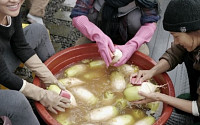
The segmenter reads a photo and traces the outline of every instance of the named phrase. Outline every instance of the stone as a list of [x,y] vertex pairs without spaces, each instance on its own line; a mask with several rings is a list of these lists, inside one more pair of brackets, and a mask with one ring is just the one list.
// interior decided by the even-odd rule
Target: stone
[[76,0],[65,0],[63,4],[64,6],[73,7],[75,6]]
[[48,22],[47,24],[46,22],[46,27],[49,29],[50,33],[51,34],[59,36],[65,37],[69,34],[70,30],[71,29],[67,26],[62,24],[58,25],[53,23]]
[[70,17],[71,12],[67,11],[62,11],[60,10],[54,14],[54,18],[66,21],[72,21],[72,19]]

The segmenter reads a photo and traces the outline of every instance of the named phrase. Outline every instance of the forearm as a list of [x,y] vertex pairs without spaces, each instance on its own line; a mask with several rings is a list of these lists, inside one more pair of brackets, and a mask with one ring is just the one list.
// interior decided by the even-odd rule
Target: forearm
[[153,72],[153,76],[154,76],[161,73],[166,72],[170,67],[169,63],[164,59],[162,59],[157,63],[159,64],[157,64],[151,69]]
[[74,26],[85,36],[92,41],[98,41],[95,39],[101,39],[99,38],[103,39],[103,37],[101,36],[107,37],[107,35],[106,35],[94,24],[87,19],[89,18],[83,15],[82,16],[74,17],[72,20],[72,22],[73,26]]
[[135,44],[137,44],[137,49],[144,43],[146,43],[150,41],[156,29],[156,23],[147,23],[143,25],[142,25],[138,31],[137,32],[135,36],[130,40],[126,43],[126,44],[130,45],[134,43]]
[[167,94],[157,93],[157,98],[158,100],[170,105],[176,108],[181,110],[192,114],[192,101],[185,100],[170,96],[166,95]]
[[37,76],[41,79],[39,80],[42,80],[43,83],[51,84],[49,83],[55,83],[57,80],[55,77],[47,67],[39,58],[36,54],[34,55],[28,59],[25,63],[26,66],[33,71],[36,75]]
[[59,83],[57,79],[47,67],[43,62],[42,64],[42,62],[36,54],[34,55],[28,59],[25,63],[26,66],[33,71],[36,75],[37,76],[41,79],[39,80],[42,80],[43,83],[47,85],[48,84],[53,84],[58,85],[61,89],[65,90],[65,87],[61,84]]

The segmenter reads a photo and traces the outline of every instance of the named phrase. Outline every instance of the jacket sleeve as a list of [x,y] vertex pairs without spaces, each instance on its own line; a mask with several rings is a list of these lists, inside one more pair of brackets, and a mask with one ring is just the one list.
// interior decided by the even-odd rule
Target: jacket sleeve
[[35,52],[31,47],[26,41],[22,27],[21,19],[20,15],[12,19],[12,25],[14,25],[14,31],[15,29],[13,36],[12,36],[10,41],[12,49],[16,55],[17,56],[18,56],[23,63],[25,62],[31,57],[35,54]]
[[23,84],[23,83],[22,79],[18,77],[18,76],[11,72],[9,70],[6,64],[2,54],[3,50],[2,52],[2,48],[0,48],[0,84],[1,84],[10,89],[15,90],[20,90]]
[[177,65],[182,63],[184,58],[185,53],[187,53],[187,50],[182,47],[183,46],[172,44],[171,48],[170,48],[163,54],[159,60],[163,59],[167,60],[170,65],[170,69],[167,71],[169,71],[175,68]]
[[141,8],[142,13],[141,20],[141,24],[144,25],[145,23],[149,23],[156,22],[160,19],[160,14],[159,16],[160,9],[158,0],[136,0],[136,4]]
[[87,16],[89,14],[89,10],[93,7],[94,0],[77,0],[76,3],[75,7],[73,8],[70,16],[71,18],[83,15]]

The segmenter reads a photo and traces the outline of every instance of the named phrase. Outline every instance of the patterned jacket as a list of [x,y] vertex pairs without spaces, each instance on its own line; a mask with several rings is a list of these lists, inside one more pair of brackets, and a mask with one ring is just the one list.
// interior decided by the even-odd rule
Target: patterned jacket
[[[149,23],[153,22],[157,22],[160,18],[159,13],[159,9],[158,5],[159,7],[157,0],[136,0],[137,6],[139,6],[140,7],[142,11],[141,24]],[[89,14],[89,10],[94,7],[93,6],[95,0],[77,0],[75,7],[74,7],[70,16],[71,18],[83,15],[87,16]]]

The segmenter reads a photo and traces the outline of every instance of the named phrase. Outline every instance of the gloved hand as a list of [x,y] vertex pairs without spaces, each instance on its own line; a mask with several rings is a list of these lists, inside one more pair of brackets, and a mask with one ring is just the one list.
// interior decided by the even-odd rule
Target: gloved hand
[[99,52],[101,56],[105,62],[107,67],[109,66],[112,61],[111,54],[112,53],[115,51],[114,45],[111,39],[106,35],[95,25],[91,22],[90,22],[86,16],[77,16],[79,17],[74,17],[72,20],[72,24],[83,34],[89,39],[92,41],[96,41],[96,42],[98,46]]
[[36,101],[38,101],[45,107],[50,111],[56,114],[59,113],[56,111],[64,112],[65,110],[65,108],[69,108],[70,104],[69,105],[70,101],[70,100],[64,97],[59,96],[56,92],[48,90],[43,89],[33,84],[26,82],[28,81],[23,80],[23,85],[21,89],[20,90],[25,96]]
[[122,52],[122,56],[120,60],[116,63],[115,62],[114,66],[119,66],[125,64],[129,59],[132,55],[142,44],[150,41],[153,35],[155,30],[156,30],[156,24],[154,23],[148,23],[142,26],[141,27],[138,31],[135,36],[124,45],[119,45],[115,46],[115,48],[120,49]]
[[38,76],[42,82],[48,86],[51,84],[53,84],[58,85],[61,89],[65,90],[65,88],[56,78],[52,73],[47,67],[39,58],[36,54],[34,55],[27,60],[24,64],[36,74],[36,76]]

